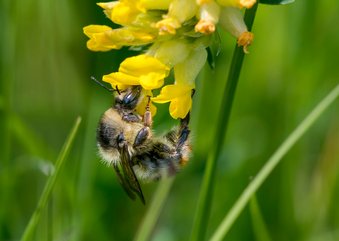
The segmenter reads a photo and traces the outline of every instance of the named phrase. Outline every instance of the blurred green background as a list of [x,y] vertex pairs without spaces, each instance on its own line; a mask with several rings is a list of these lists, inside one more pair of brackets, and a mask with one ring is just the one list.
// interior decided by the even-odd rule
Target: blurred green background
[[[96,126],[101,114],[112,105],[112,95],[89,80],[92,75],[100,79],[102,75],[115,71],[123,58],[133,54],[126,49],[104,53],[93,53],[86,49],[86,39],[81,28],[90,24],[110,24],[94,1],[59,0],[21,1],[0,0],[0,46],[0,240],[19,240],[32,214],[61,147],[77,116],[82,116],[83,121],[71,152],[58,180],[48,205],[37,228],[34,240],[131,240],[140,224],[156,187],[156,183],[144,184],[143,188],[147,203],[145,207],[138,201],[134,202],[130,200],[119,185],[112,169],[101,164],[97,155],[95,139]],[[242,191],[273,152],[294,128],[321,99],[339,82],[338,58],[339,54],[339,1],[298,0],[293,4],[279,7],[259,5],[254,25],[255,41],[246,57],[240,78],[224,148],[218,162],[215,192],[208,232],[209,237]],[[287,155],[257,193],[258,205],[271,240],[339,240],[339,115],[338,100]],[[187,167],[177,177],[151,239],[167,241],[187,240],[190,235],[207,153],[214,142],[212,135],[235,41],[231,36],[220,31],[222,51],[216,60],[216,69],[204,68],[198,80],[191,122],[194,156]],[[247,207],[230,231],[226,240],[262,240],[257,232],[258,217]],[[176,123],[167,116],[168,105],[160,106],[154,123],[157,133],[162,133]]]

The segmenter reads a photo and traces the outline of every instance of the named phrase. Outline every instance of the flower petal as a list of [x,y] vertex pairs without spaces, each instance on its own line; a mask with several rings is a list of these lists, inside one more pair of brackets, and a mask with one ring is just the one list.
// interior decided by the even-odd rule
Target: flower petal
[[192,100],[190,95],[186,95],[179,98],[177,98],[172,101],[169,107],[170,115],[175,119],[180,118],[182,119],[186,117],[192,106]]
[[165,78],[168,75],[169,71],[169,67],[164,64],[159,60],[155,58],[148,55],[139,55],[137,56],[131,57],[126,59],[120,64],[119,71],[125,73],[129,75],[138,76],[146,75],[151,72],[155,72],[160,74],[158,75],[164,76],[161,78]]
[[84,34],[88,36],[90,39],[87,43],[87,48],[93,51],[107,51],[113,49],[118,49],[122,46],[115,43],[110,39],[109,34],[113,30],[109,27],[104,25],[90,25],[83,28],[83,30]]
[[171,102],[169,108],[170,113],[172,117],[176,119],[179,118],[184,118],[192,107],[192,98],[191,100],[192,87],[188,85],[167,85],[162,88],[161,93],[157,96],[152,98],[152,101],[156,103],[162,103]]
[[148,74],[140,76],[139,82],[140,80],[140,84],[144,89],[148,90],[157,89],[161,87],[164,83],[164,75],[158,73],[152,72]]
[[160,94],[157,96],[152,98],[152,101],[158,103],[165,103],[171,101],[176,98],[181,97],[188,94],[189,93],[190,94],[192,89],[191,87],[184,85],[167,85],[162,88]]
[[128,85],[139,85],[139,79],[135,77],[119,72],[113,72],[113,73],[106,75],[103,76],[103,81],[110,83],[114,89],[117,86],[122,89],[125,89],[125,86]]

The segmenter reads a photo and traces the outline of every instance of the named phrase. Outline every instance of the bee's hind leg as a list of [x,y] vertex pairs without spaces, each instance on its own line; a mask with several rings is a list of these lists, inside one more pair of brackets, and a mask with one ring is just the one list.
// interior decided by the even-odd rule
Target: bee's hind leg
[[181,119],[181,121],[180,128],[178,134],[177,149],[181,149],[184,144],[185,144],[188,139],[190,132],[188,125],[189,124],[190,116],[190,111],[186,116],[185,118]]
[[151,96],[148,96],[149,100],[148,98],[148,104],[147,102],[146,108],[143,119],[144,123],[145,126],[147,127],[151,127],[152,125],[152,114],[150,110],[150,100]]

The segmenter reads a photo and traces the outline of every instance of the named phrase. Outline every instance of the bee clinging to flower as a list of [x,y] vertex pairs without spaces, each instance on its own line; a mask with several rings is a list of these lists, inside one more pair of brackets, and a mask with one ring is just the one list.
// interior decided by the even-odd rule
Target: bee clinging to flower
[[[87,25],[83,30],[88,37],[87,46],[91,51],[109,51],[128,47],[132,50],[142,49],[142,53],[126,58],[121,62],[117,71],[103,75],[102,80],[118,90],[114,106],[106,111],[100,120],[97,132],[97,141],[100,155],[104,161],[113,167],[122,185],[129,196],[134,199],[137,194],[144,203],[144,198],[138,180],[151,181],[175,174],[185,165],[189,158],[191,150],[189,141],[190,131],[188,126],[190,111],[192,107],[192,94],[195,89],[195,82],[199,73],[208,59],[208,49],[213,45],[217,27],[221,27],[237,38],[238,46],[243,47],[244,52],[248,52],[248,46],[252,43],[253,35],[248,29],[244,21],[241,9],[253,7],[257,0],[159,0],[155,1],[143,0],[119,0],[110,2],[98,3],[106,16],[115,24],[114,28],[104,25]],[[162,136],[154,135],[152,129],[152,118],[155,114],[155,108],[151,102],[160,104],[169,103],[169,113],[171,117],[180,121],[179,125]]]
[[189,137],[190,131],[188,126],[189,120],[189,114],[184,118],[180,120],[180,125],[172,129],[164,135],[159,137],[154,135],[152,131],[152,117],[148,102],[144,115],[142,116],[135,111],[136,107],[139,103],[142,92],[140,86],[134,86],[128,88],[116,96],[114,106],[106,111],[103,115],[99,123],[97,131],[97,143],[100,155],[105,162],[113,167],[121,184],[129,196],[134,200],[137,194],[142,202],[145,202],[144,197],[138,180],[147,181],[153,181],[176,174],[188,161],[191,151]]

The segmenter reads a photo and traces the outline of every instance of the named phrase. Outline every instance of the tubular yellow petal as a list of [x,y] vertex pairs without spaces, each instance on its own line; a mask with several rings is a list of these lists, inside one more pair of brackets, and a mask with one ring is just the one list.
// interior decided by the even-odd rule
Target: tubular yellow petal
[[113,9],[111,10],[111,14],[110,19],[114,22],[121,25],[128,25],[132,24],[135,19],[140,13],[145,12],[145,9],[141,6],[140,1],[136,0],[132,0],[128,1],[124,0],[126,1],[119,1],[119,3],[115,5]]
[[119,29],[114,29],[111,31],[107,32],[107,34],[111,40],[113,42],[121,46],[135,46],[144,45],[153,42],[156,36],[153,34],[145,32],[141,30],[136,29],[124,28],[117,28]]
[[169,107],[170,114],[174,119],[181,118],[185,118],[192,106],[192,100],[190,95],[186,95],[179,99],[180,98],[178,98],[172,101]]
[[83,28],[83,30],[84,34],[90,38],[94,36],[93,35],[100,33],[101,33],[112,30],[113,29],[105,25],[89,25]]
[[148,90],[157,89],[161,87],[164,83],[164,75],[153,72],[149,73],[150,74],[140,76],[140,84],[144,89]]
[[103,76],[103,81],[110,83],[112,86],[113,87],[117,85],[139,85],[139,78],[119,72],[113,72],[113,73],[106,75]]
[[157,59],[151,56],[145,55],[140,55],[132,57],[131,57],[124,60],[120,65],[119,72],[121,72],[134,76],[140,76],[147,75],[152,72],[157,73],[159,78],[164,78],[168,75],[170,68]]
[[169,108],[170,113],[173,118],[184,118],[192,107],[192,101],[191,97],[192,91],[192,87],[193,86],[177,84],[179,85],[168,85],[162,88],[161,93],[157,96],[153,98],[152,99],[153,102],[158,103],[162,103],[171,102]]
[[107,51],[113,49],[120,49],[122,46],[116,43],[115,43],[110,39],[109,34],[112,30],[110,27],[103,25],[90,25],[83,28],[84,34],[88,36],[90,39],[87,43],[87,48],[93,51]]
[[184,85],[167,85],[162,88],[160,94],[157,96],[152,98],[152,101],[158,103],[165,103],[173,100],[177,98],[181,98],[186,95],[192,96],[191,95],[192,86]]

